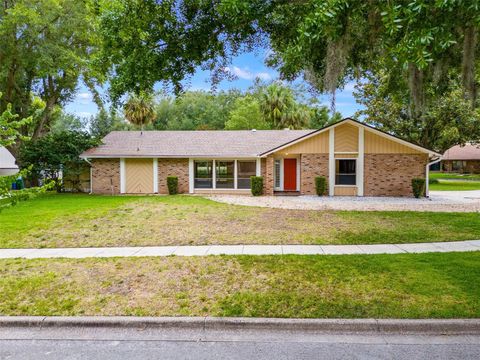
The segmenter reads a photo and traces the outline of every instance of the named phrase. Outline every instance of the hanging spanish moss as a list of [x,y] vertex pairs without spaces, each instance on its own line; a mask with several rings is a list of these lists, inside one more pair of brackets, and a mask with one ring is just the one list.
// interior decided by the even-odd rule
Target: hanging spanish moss
[[424,109],[424,71],[420,69],[413,63],[409,63],[408,68],[408,84],[410,93],[411,105],[411,113],[412,117],[419,117],[423,113]]
[[474,26],[470,26],[465,29],[464,35],[463,48],[462,71],[462,80],[466,96],[472,103],[472,107],[474,107],[476,99],[475,65],[475,51],[477,43],[477,30]]

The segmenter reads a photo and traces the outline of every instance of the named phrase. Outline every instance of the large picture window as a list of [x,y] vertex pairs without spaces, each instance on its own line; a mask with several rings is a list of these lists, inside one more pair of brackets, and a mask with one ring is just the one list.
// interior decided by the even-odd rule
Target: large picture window
[[195,175],[194,183],[194,187],[199,189],[206,188],[212,188],[212,174],[213,174],[212,170],[213,162],[211,161],[195,161],[194,166],[194,177]]
[[336,172],[335,185],[356,185],[356,159],[336,159]]
[[220,161],[216,160],[216,188],[221,189],[234,189],[234,161]]
[[237,161],[237,177],[238,175],[237,182],[237,188],[240,189],[250,189],[250,177],[256,175],[256,161]]

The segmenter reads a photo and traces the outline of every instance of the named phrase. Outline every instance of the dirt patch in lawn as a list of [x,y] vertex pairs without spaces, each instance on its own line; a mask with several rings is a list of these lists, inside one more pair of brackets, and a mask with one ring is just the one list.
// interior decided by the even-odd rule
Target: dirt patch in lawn
[[372,255],[352,256],[232,256],[94,259],[42,259],[30,260],[20,259],[0,260],[0,315],[67,315],[203,316],[326,317],[366,318],[385,317],[415,318],[424,317],[480,317],[479,286],[475,280],[480,276],[478,264],[480,253]]
[[[331,212],[253,208],[219,204],[172,204],[147,200],[139,200],[111,210],[99,217],[92,218],[86,214],[83,219],[78,217],[56,221],[48,230],[42,230],[41,234],[36,233],[25,236],[27,243],[48,247],[106,246],[169,245],[234,244],[296,244],[321,242],[326,243],[333,241],[340,229],[355,228],[361,231],[355,220],[343,218]],[[376,225],[381,226],[380,222]]]

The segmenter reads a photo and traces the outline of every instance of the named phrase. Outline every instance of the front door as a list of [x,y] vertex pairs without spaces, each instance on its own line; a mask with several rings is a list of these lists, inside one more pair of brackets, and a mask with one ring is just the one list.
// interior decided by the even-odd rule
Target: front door
[[284,191],[296,191],[297,189],[297,159],[284,159]]

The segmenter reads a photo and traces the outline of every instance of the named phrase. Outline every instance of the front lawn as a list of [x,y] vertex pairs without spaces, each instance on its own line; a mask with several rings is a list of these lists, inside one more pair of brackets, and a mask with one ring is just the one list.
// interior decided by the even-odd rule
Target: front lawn
[[456,173],[430,172],[429,177],[432,179],[438,179],[463,180],[480,181],[480,174],[466,174]]
[[0,213],[0,248],[51,247],[151,246],[158,245],[243,244],[357,244],[426,242],[476,239],[480,238],[480,215],[476,213],[391,212],[326,211],[273,209],[222,204],[201,197],[183,196],[126,196],[58,195],[50,194],[19,204]]
[[441,180],[440,178],[438,183],[430,184],[429,189],[433,191],[459,191],[476,190],[480,190],[480,181],[476,181],[466,180],[462,181],[448,180]]
[[96,315],[179,316],[237,316],[327,318],[480,318],[480,252],[467,253],[325,256],[223,256],[196,257],[73,259],[0,260],[0,315],[62,315],[67,316]]

